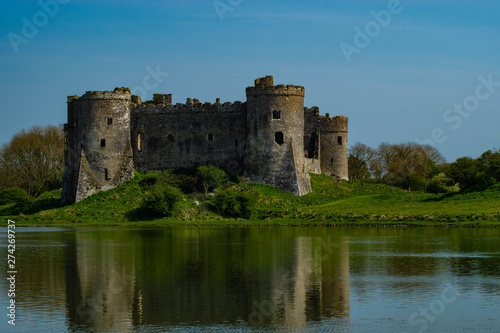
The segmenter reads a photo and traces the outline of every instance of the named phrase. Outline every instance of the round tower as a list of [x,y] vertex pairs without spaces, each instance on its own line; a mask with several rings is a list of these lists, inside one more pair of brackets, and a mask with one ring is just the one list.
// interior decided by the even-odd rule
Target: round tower
[[255,86],[246,88],[247,102],[247,136],[245,158],[245,170],[247,175],[252,181],[271,184],[280,189],[299,195],[307,194],[311,191],[309,175],[304,165],[304,88],[300,86],[286,85],[273,85],[273,76],[269,76],[255,80]]
[[95,192],[115,187],[134,176],[133,159],[131,147],[130,124],[131,94],[129,88],[117,88],[113,91],[90,91],[78,99],[73,101],[73,107],[75,130],[75,153],[79,158],[77,191],[76,196],[76,202]]
[[338,179],[348,180],[348,143],[347,139],[348,129],[348,118],[344,116],[338,116],[331,118],[327,115],[326,117],[320,117],[320,140],[321,162],[321,172],[327,175],[336,177]]

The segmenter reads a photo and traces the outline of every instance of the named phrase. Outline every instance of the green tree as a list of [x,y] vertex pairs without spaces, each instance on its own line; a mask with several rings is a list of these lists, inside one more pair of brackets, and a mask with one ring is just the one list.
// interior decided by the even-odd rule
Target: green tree
[[370,166],[373,166],[374,158],[375,153],[373,149],[361,143],[357,143],[349,148],[348,169],[349,167],[349,179],[355,180],[359,180],[367,178],[370,178]]
[[197,169],[197,174],[201,181],[205,191],[205,195],[208,195],[208,191],[214,189],[223,184],[227,181],[227,177],[225,172],[221,169],[214,166],[211,165],[207,166],[199,166]]
[[463,157],[458,159],[454,162],[449,164],[446,176],[452,179],[455,183],[459,183],[461,189],[465,190],[470,188],[476,185],[480,185],[479,177],[478,176],[480,169],[480,165],[477,160],[473,159],[469,157]]
[[37,126],[27,130],[22,130],[14,136],[8,144],[4,144],[0,149],[0,189],[4,189],[12,187],[19,187],[26,190],[30,196],[36,196],[42,193],[45,186],[49,183],[52,184],[62,182],[62,174],[64,167],[64,134],[62,129],[54,126],[49,126],[41,127]]
[[421,189],[425,188],[425,184],[435,173],[435,167],[437,163],[442,164],[445,160],[443,156],[433,147],[410,142],[399,144],[390,144],[384,143],[379,146],[376,152],[374,172],[382,178],[388,185],[411,189],[416,188]]
[[496,182],[500,181],[500,151],[496,150],[488,150],[481,155],[478,159],[480,169],[484,172],[487,177],[493,179],[491,180]]
[[452,193],[459,192],[460,188],[458,183],[454,184],[452,179],[447,177],[444,173],[440,173],[432,178],[428,183],[427,188],[427,192],[432,193]]

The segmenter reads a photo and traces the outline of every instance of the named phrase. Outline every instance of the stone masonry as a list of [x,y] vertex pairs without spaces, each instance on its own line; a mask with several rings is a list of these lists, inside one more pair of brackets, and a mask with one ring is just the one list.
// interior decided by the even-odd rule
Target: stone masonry
[[146,171],[172,169],[192,168],[198,165],[216,165],[232,175],[244,175],[251,181],[269,184],[299,196],[311,192],[309,172],[326,174],[339,179],[348,179],[347,118],[342,116],[332,117],[319,115],[319,107],[304,108],[304,87],[289,85],[274,85],[272,76],[256,79],[254,86],[246,88],[247,102],[231,102],[202,103],[196,99],[187,99],[186,103],[172,104],[172,94],[155,94],[152,101],[142,102],[138,96],[132,96],[128,88],[117,88],[113,91],[89,91],[81,97],[73,96],[68,97],[68,122],[65,126],[66,145],[62,200],[64,204],[75,203],[98,191],[110,189],[134,177],[134,170]]

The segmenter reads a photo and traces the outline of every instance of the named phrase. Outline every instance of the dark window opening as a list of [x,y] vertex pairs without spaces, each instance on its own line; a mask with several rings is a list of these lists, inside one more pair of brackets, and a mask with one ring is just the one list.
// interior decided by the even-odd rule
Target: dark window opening
[[106,140],[105,139],[101,139],[100,141],[100,145],[101,147],[105,147],[106,145]]
[[108,169],[104,169],[105,179],[106,180],[110,180],[109,176]]
[[107,125],[112,125],[113,121],[113,118],[107,118]]
[[175,142],[174,138],[175,137],[171,134],[167,136],[167,142],[169,143],[173,143]]
[[314,158],[314,150],[309,150],[308,153],[308,158]]
[[283,132],[276,132],[275,135],[275,142],[280,145],[282,145],[284,142],[284,137]]
[[137,148],[139,152],[142,152],[144,148],[144,135],[141,133],[138,134],[137,143]]
[[331,160],[332,164],[334,161],[333,157]]
[[235,146],[238,147],[238,139],[235,139]]
[[273,110],[273,119],[281,119],[281,110]]
[[343,144],[342,139],[342,137],[340,136],[338,136],[338,145],[342,145]]
[[214,135],[212,134],[208,134],[207,138],[209,142],[210,141],[213,141],[214,139]]

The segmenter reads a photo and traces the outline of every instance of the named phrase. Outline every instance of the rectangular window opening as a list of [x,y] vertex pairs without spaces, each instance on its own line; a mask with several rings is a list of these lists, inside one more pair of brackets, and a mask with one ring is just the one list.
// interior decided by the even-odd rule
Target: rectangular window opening
[[106,145],[106,140],[105,139],[101,139],[100,141],[100,145],[101,147],[105,147]]
[[283,111],[279,110],[273,110],[273,119],[281,119],[281,112]]
[[106,180],[110,180],[109,176],[108,169],[104,169],[105,179]]
[[342,137],[340,136],[338,136],[338,145],[342,145],[343,144]]
[[107,125],[112,125],[113,121],[113,118],[107,118]]
[[283,132],[276,132],[275,135],[275,142],[280,145],[282,145],[284,142],[284,137]]

